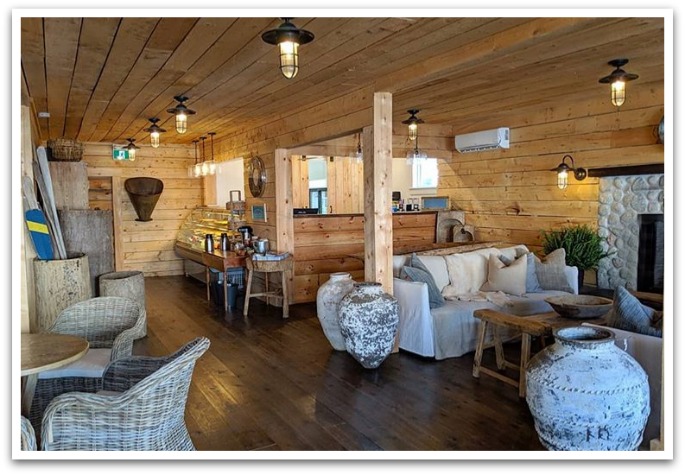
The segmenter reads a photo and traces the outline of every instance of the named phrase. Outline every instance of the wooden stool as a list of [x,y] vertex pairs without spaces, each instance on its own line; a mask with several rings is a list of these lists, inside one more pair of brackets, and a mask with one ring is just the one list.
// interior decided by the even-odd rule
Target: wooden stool
[[[552,326],[546,324],[546,320],[557,316],[553,313],[542,314],[526,317],[512,315],[488,309],[474,310],[474,317],[480,319],[479,337],[474,358],[473,376],[478,378],[481,372],[490,376],[494,377],[519,389],[519,396],[523,398],[526,394],[526,376],[525,369],[530,357],[531,341],[531,336],[543,337],[552,335]],[[491,369],[483,367],[481,363],[488,324],[493,324],[493,335],[496,357],[497,368],[503,371],[506,367],[519,370],[519,380],[517,381]],[[521,332],[521,349],[520,364],[516,365],[505,360],[500,333],[500,327],[510,328]],[[544,321],[539,321],[539,317],[543,317]],[[541,343],[544,345],[544,338]]]
[[[245,262],[248,275],[244,307],[244,316],[248,316],[249,302],[250,298],[264,296],[268,305],[270,298],[276,298],[282,300],[283,314],[283,318],[289,318],[288,277],[286,272],[291,271],[293,266],[292,255],[280,261],[253,260],[249,256]],[[252,287],[254,272],[263,272],[265,281],[265,291],[260,293],[252,293]],[[281,272],[282,290],[269,291],[269,273]]]

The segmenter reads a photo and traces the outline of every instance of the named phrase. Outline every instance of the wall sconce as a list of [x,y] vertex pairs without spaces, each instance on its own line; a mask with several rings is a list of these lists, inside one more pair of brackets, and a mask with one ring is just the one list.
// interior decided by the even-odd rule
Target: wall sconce
[[409,139],[412,141],[416,140],[418,136],[418,124],[424,123],[423,119],[419,119],[416,115],[419,111],[418,109],[411,109],[407,111],[411,117],[401,122],[408,125],[409,133]]
[[615,59],[608,62],[608,64],[616,68],[611,74],[600,79],[599,82],[604,84],[608,83],[611,84],[611,101],[614,106],[619,107],[625,102],[626,95],[625,88],[625,83],[637,79],[638,75],[625,72],[621,67],[628,63],[628,59],[622,58],[624,59]]
[[[568,172],[572,171],[576,180],[582,181],[586,178],[587,174],[587,170],[583,168],[574,168],[574,158],[570,155],[565,155],[563,158],[561,163],[555,168],[550,170],[557,172],[557,186],[561,189],[567,188],[568,184]],[[567,158],[571,160],[571,166],[565,163]]]
[[125,139],[129,142],[124,148],[128,151],[129,161],[135,161],[136,157],[136,150],[141,149],[132,142],[136,142],[134,138],[129,138]]
[[147,119],[153,124],[148,128],[143,130],[150,133],[151,144],[153,148],[158,148],[160,144],[160,133],[166,132],[166,130],[160,127],[156,123],[161,119],[155,118]]
[[174,96],[174,99],[179,102],[175,107],[167,110],[167,112],[175,115],[175,125],[177,133],[182,134],[187,131],[187,116],[197,114],[194,110],[189,109],[182,103],[188,100],[188,97],[182,96]]
[[285,21],[276,29],[270,30],[262,34],[263,41],[267,43],[279,46],[279,66],[282,73],[286,78],[291,79],[297,75],[299,68],[299,62],[298,49],[299,45],[305,44],[311,42],[314,38],[314,34],[308,31],[300,29],[290,22],[291,18],[281,18]]

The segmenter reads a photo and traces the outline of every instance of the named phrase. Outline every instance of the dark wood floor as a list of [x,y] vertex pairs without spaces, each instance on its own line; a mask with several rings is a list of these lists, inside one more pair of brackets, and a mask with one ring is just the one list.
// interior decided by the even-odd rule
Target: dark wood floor
[[[206,300],[204,285],[190,277],[151,277],[145,280],[148,315],[148,336],[136,342],[134,353],[160,355],[170,353],[195,336],[207,336],[212,344],[196,365],[186,413],[187,424],[197,449],[219,451],[311,451],[515,451],[544,450],[537,438],[526,402],[518,397],[516,389],[490,377],[472,378],[473,354],[441,361],[423,358],[403,351],[391,355],[375,370],[366,370],[347,353],[332,350],[321,329],[314,304],[291,305],[289,320],[282,320],[280,310],[252,299],[249,319],[242,317],[242,299],[238,299],[237,310],[225,313],[222,308]],[[495,358],[490,350],[484,359],[491,363]]]

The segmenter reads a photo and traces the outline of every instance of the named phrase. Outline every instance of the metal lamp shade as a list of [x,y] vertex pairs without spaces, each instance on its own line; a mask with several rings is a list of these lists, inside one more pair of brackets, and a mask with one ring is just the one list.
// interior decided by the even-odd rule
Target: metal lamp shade
[[151,215],[163,190],[163,182],[158,179],[150,177],[134,177],[126,180],[124,184],[125,189],[131,201],[138,216],[137,221],[147,222],[152,220]]

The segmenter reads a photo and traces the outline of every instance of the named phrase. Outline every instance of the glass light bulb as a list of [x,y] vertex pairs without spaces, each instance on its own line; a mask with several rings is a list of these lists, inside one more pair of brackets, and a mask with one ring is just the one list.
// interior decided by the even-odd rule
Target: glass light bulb
[[298,60],[298,43],[290,41],[284,41],[279,43],[280,57],[280,68],[283,74],[286,78],[290,79],[295,77],[299,69]]
[[208,162],[208,175],[215,175],[216,171],[216,164],[213,160]]
[[622,80],[615,80],[611,85],[611,101],[614,106],[619,107],[625,102],[626,95],[625,88],[625,82]]
[[194,174],[195,167],[194,165],[190,165],[187,169],[187,174],[188,178],[195,178],[195,172]]
[[201,174],[202,176],[206,176],[209,175],[209,165],[207,162],[203,162],[201,168]]
[[202,175],[202,164],[200,163],[198,163],[194,165],[194,177],[197,178],[201,177]]
[[557,184],[558,188],[563,189],[567,188],[568,184],[568,174],[567,170],[563,170],[558,172],[557,180]]
[[175,125],[177,133],[184,134],[187,130],[187,115],[183,112],[178,112],[175,117]]
[[151,140],[151,144],[153,148],[158,148],[160,144],[160,136],[159,132],[151,132],[150,136]]
[[136,157],[136,150],[135,148],[131,148],[128,150],[129,160],[130,161],[135,161]]
[[418,124],[414,123],[412,123],[408,125],[409,133],[409,139],[413,141],[417,139],[418,133]]

